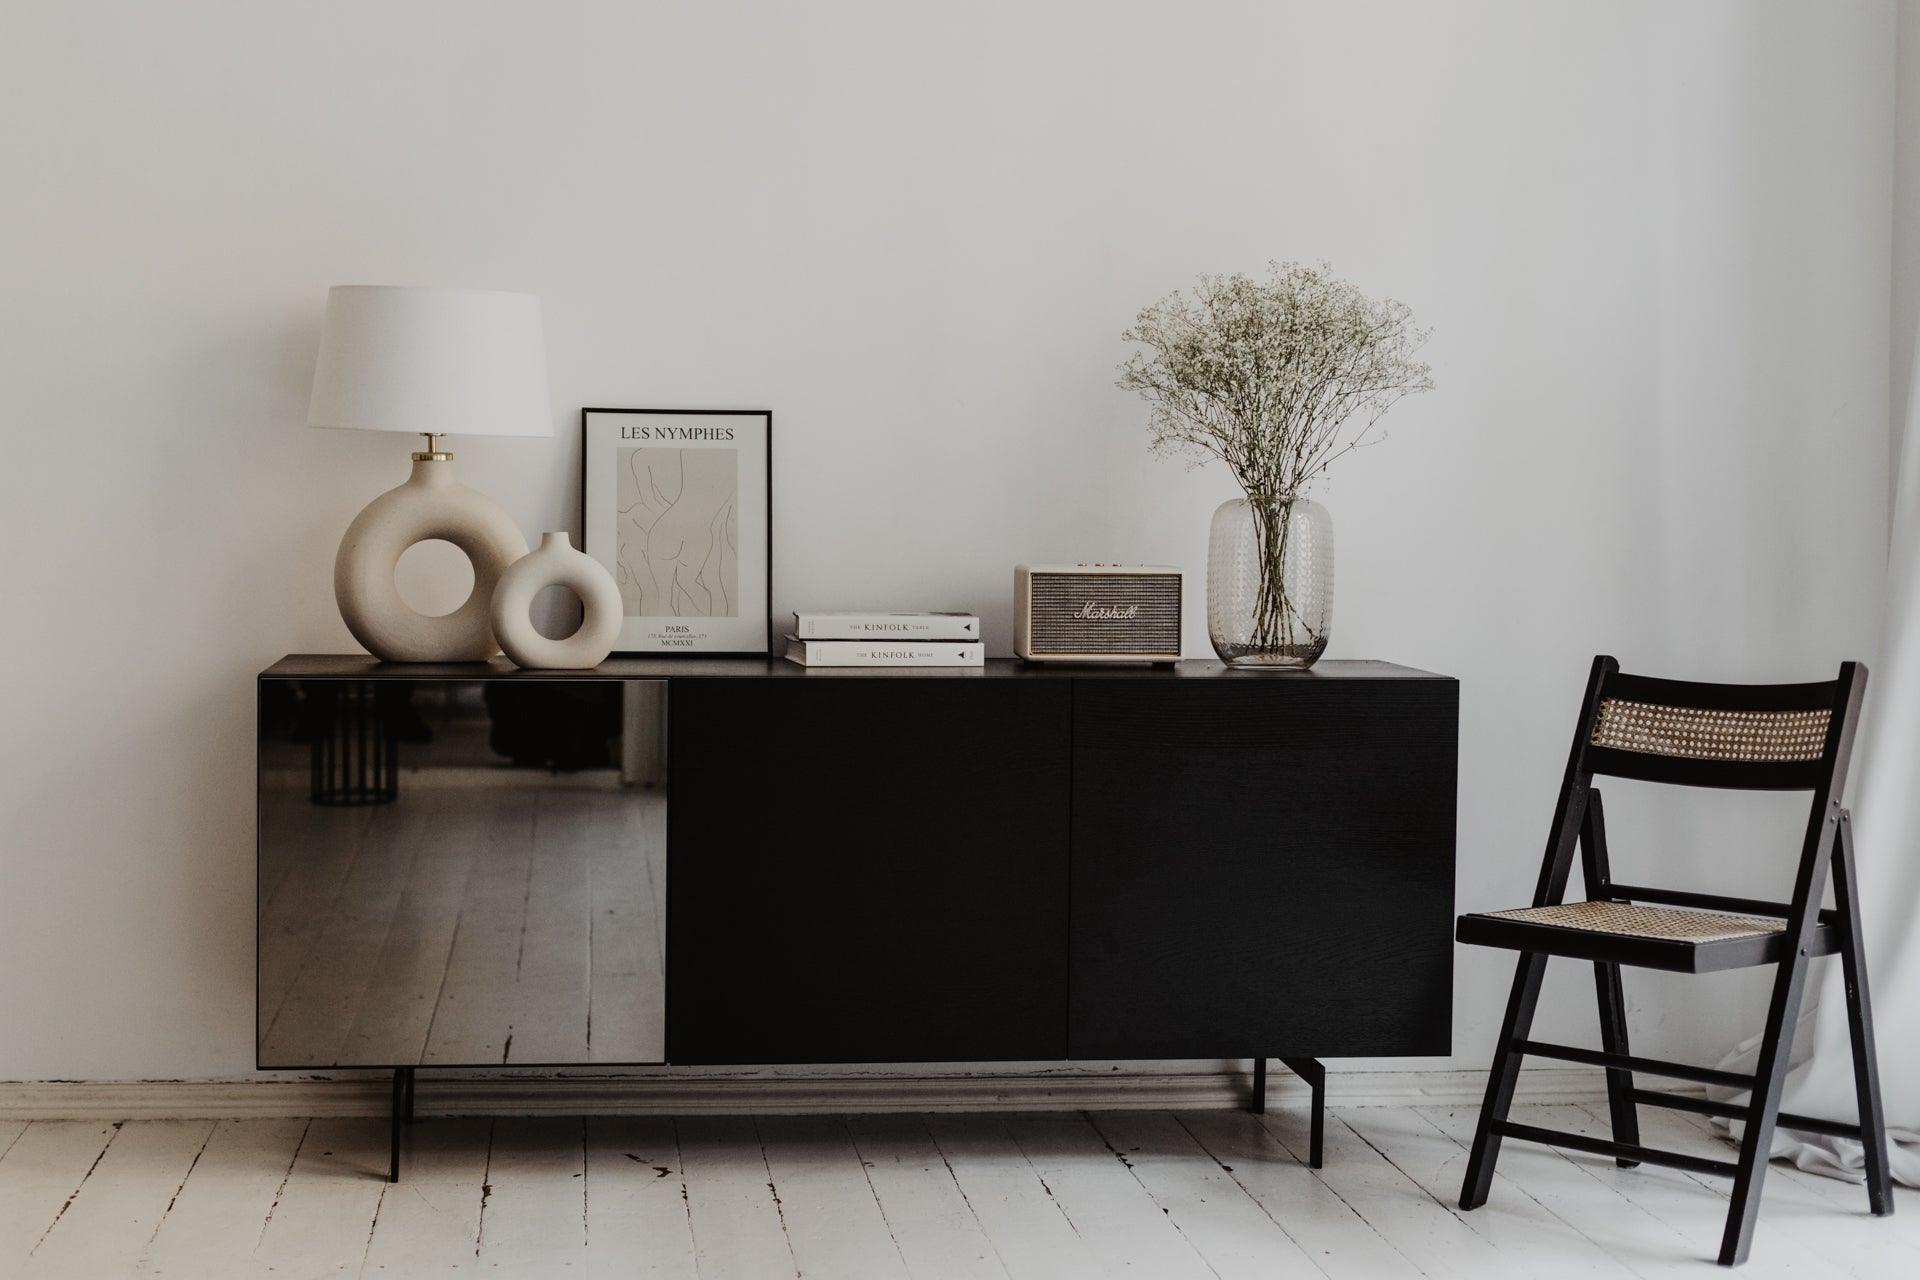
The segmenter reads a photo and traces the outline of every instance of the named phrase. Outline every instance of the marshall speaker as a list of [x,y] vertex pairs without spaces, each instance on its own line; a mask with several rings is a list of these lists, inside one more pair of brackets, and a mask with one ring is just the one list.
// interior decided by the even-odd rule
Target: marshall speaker
[[1181,658],[1182,571],[1164,566],[1081,564],[1018,566],[1015,571],[1015,651],[1023,660],[1086,663],[1123,662],[1173,663]]

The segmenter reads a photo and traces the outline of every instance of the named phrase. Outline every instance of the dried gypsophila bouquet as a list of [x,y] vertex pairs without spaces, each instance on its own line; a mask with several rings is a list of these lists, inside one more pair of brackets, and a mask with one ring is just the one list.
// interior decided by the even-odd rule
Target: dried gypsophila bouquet
[[1119,385],[1149,400],[1154,449],[1217,457],[1228,465],[1252,502],[1289,500],[1337,457],[1372,440],[1380,417],[1402,397],[1433,388],[1429,365],[1412,358],[1430,334],[1415,325],[1408,307],[1390,299],[1371,299],[1321,266],[1273,263],[1265,283],[1241,274],[1201,277],[1190,298],[1176,292],[1143,310],[1122,337],[1149,348],[1124,362]]
[[1260,603],[1255,621],[1256,643],[1294,645],[1296,617],[1287,600],[1284,571],[1292,505],[1305,486],[1342,454],[1378,439],[1378,420],[1398,399],[1433,388],[1429,365],[1413,358],[1430,334],[1416,325],[1408,307],[1390,299],[1373,299],[1331,274],[1330,267],[1275,262],[1264,282],[1239,274],[1202,276],[1189,297],[1176,292],[1143,310],[1122,337],[1146,347],[1122,364],[1119,386],[1142,394],[1151,407],[1150,426],[1155,451],[1223,460],[1246,493],[1260,538]]

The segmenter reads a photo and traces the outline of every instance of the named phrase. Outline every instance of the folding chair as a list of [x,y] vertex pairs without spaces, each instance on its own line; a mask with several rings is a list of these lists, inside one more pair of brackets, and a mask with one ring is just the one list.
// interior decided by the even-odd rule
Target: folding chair
[[[1531,907],[1460,916],[1457,940],[1521,952],[1459,1201],[1469,1211],[1486,1201],[1502,1139],[1514,1138],[1615,1157],[1622,1168],[1646,1162],[1736,1179],[1718,1262],[1733,1266],[1748,1258],[1774,1128],[1850,1137],[1864,1144],[1869,1208],[1876,1217],[1893,1212],[1886,1133],[1876,1063],[1849,814],[1841,800],[1867,672],[1862,664],[1845,662],[1834,681],[1789,685],[1719,685],[1623,675],[1613,657],[1600,656],[1594,661]],[[1664,784],[1759,790],[1806,790],[1813,795],[1790,903],[1619,884],[1611,879],[1601,796],[1592,784],[1596,774]],[[1695,974],[1769,964],[1777,966],[1766,1026],[1753,1076],[1630,1056],[1620,974],[1622,964]],[[1837,953],[1842,960],[1860,1123],[1850,1124],[1779,1112],[1789,1053],[1811,957]],[[1530,1056],[1606,1067],[1612,1141],[1513,1123],[1508,1115],[1522,1059]],[[1588,960],[1594,963],[1602,1052],[1542,1043],[1528,1039],[1548,956]],[[1737,1161],[1712,1160],[1640,1145],[1636,1109],[1639,1103],[1737,1119],[1746,1123]],[[1750,1091],[1746,1104],[1721,1103],[1635,1087],[1634,1072]],[[1589,900],[1563,902],[1577,845]],[[1830,867],[1836,906],[1820,908]]]

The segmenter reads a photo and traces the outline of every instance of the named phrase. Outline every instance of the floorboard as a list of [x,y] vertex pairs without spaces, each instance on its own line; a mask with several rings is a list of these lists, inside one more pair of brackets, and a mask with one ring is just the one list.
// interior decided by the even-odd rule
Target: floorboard
[[480,1270],[479,1247],[481,1208],[488,1184],[493,1122],[487,1119],[453,1118],[418,1122],[409,1128],[404,1149],[405,1173],[401,1182],[387,1187],[380,1198],[361,1271],[362,1276],[441,1274],[468,1274]]
[[266,1220],[290,1172],[308,1128],[306,1119],[225,1120],[216,1125],[140,1260],[138,1275],[157,1277],[215,1278],[247,1275]]
[[[1502,1273],[1508,1262],[1450,1206],[1437,1200],[1361,1138],[1347,1122],[1347,1112],[1330,1113],[1325,1126],[1324,1165],[1318,1176],[1332,1191],[1429,1277],[1482,1277]],[[1304,1164],[1309,1154],[1306,1135],[1286,1117],[1261,1117],[1267,1128],[1297,1160]]]
[[1004,1280],[1008,1274],[986,1232],[922,1117],[911,1115],[847,1116],[849,1133],[910,1276],[917,1280]]
[[690,1226],[703,1280],[769,1280],[798,1275],[776,1192],[753,1117],[691,1117],[675,1121],[687,1185]]
[[[1787,1166],[1771,1163],[1763,1185],[1760,1219],[1755,1234],[1754,1252],[1783,1240],[1790,1243],[1776,1246],[1789,1256],[1811,1255],[1810,1268],[1816,1261],[1832,1273],[1874,1278],[1882,1276],[1894,1250],[1905,1250],[1909,1265],[1920,1271],[1920,1258],[1895,1233],[1873,1230],[1878,1224],[1866,1214],[1864,1189],[1855,1213],[1836,1213],[1831,1203],[1783,1174]],[[1685,1114],[1661,1108],[1640,1107],[1639,1123],[1644,1143],[1695,1155],[1729,1160],[1736,1149]],[[1694,1178],[1723,1203],[1731,1194],[1732,1180],[1696,1174]],[[1822,1242],[1817,1252],[1806,1248],[1804,1230],[1817,1228]],[[1582,1107],[1596,1126],[1607,1126],[1603,1108]]]
[[698,1274],[685,1180],[675,1122],[667,1117],[590,1118],[586,1123],[586,1189],[588,1232],[588,1267],[590,1275],[689,1280]]
[[[1528,1143],[1503,1144],[1489,1202],[1468,1217],[1499,1212],[1516,1197],[1526,1197],[1571,1229],[1575,1229],[1641,1277],[1699,1276],[1700,1264],[1685,1235],[1554,1149]],[[1470,1147],[1477,1120],[1477,1109],[1465,1107],[1418,1108],[1418,1115],[1451,1140],[1462,1153],[1460,1169],[1464,1177],[1464,1154]],[[1545,1117],[1534,1117],[1524,1108],[1515,1108],[1515,1118],[1542,1124]],[[1442,1188],[1457,1197],[1459,1184]]]
[[124,1125],[48,1231],[30,1253],[29,1275],[85,1277],[131,1275],[214,1132],[213,1121],[171,1120]]
[[941,1114],[927,1117],[927,1125],[946,1166],[988,1235],[1011,1280],[1072,1280],[1103,1275],[1099,1259],[1066,1217],[1054,1195],[1007,1129],[1004,1117],[990,1115]]
[[1418,1267],[1311,1169],[1277,1139],[1257,1116],[1236,1112],[1180,1112],[1172,1118],[1196,1140],[1208,1157],[1272,1220],[1280,1225],[1327,1276],[1365,1276],[1393,1280],[1422,1275]]
[[[1692,1175],[1679,1170],[1644,1164],[1633,1169],[1621,1170],[1612,1159],[1556,1150],[1557,1154],[1656,1217],[1686,1238],[1687,1257],[1710,1263],[1717,1257],[1728,1206],[1727,1191],[1731,1184],[1724,1179]],[[1752,1259],[1742,1270],[1743,1275],[1831,1276],[1845,1274],[1799,1243],[1782,1238],[1762,1207]],[[1611,1123],[1575,1104],[1515,1108],[1515,1118],[1541,1127],[1610,1138]],[[1649,1145],[1661,1145],[1658,1127],[1649,1123],[1653,1109],[1642,1109],[1641,1140]],[[1719,1159],[1732,1159],[1733,1148],[1725,1146],[1698,1152]],[[1502,1161],[1506,1150],[1539,1145],[1509,1141],[1503,1145]]]
[[1089,1119],[1106,1144],[1188,1244],[1220,1280],[1255,1280],[1262,1277],[1319,1276],[1321,1270],[1292,1236],[1207,1153],[1171,1113],[1130,1111],[1093,1114]]
[[261,1272],[304,1277],[355,1276],[361,1271],[380,1204],[389,1185],[385,1180],[388,1161],[388,1126],[384,1120],[360,1118],[316,1118],[309,1125],[262,1227],[254,1257]]
[[1208,1277],[1207,1263],[1108,1146],[1083,1115],[1024,1114],[1008,1117],[1009,1131],[1082,1240],[1101,1261],[1107,1275],[1134,1274],[1165,1280]]
[[[407,1130],[403,1181],[388,1185],[385,1119],[0,1123],[0,1276],[42,1280],[125,1276],[263,1280],[443,1275],[652,1277],[656,1280],[829,1277],[833,1280],[1064,1280],[1104,1276],[1388,1280],[1422,1277],[1709,1277],[1728,1203],[1727,1181],[1511,1141],[1504,1144],[1488,1204],[1466,1214],[1455,1203],[1476,1116],[1471,1106],[1337,1107],[1329,1113],[1325,1169],[1308,1169],[1304,1115],[1217,1111],[762,1117],[424,1118]],[[1754,1253],[1742,1276],[1867,1279],[1920,1273],[1920,1246],[1903,1224],[1920,1221],[1920,1194],[1899,1188],[1894,1219],[1870,1218],[1860,1186],[1771,1165]],[[1652,1144],[1726,1159],[1732,1150],[1697,1116],[1643,1109],[1643,1137]],[[1603,1104],[1516,1106],[1520,1122],[1602,1135],[1609,1128]]]
[[56,1223],[110,1145],[120,1134],[124,1125],[74,1121],[35,1121],[17,1136],[0,1162],[0,1275],[19,1275],[35,1247]]
[[[1920,1215],[1905,1208],[1885,1218],[1870,1218],[1864,1181],[1849,1181],[1802,1169],[1781,1160],[1770,1164],[1769,1181],[1780,1178],[1784,1183],[1796,1186],[1826,1202],[1832,1212],[1858,1218],[1866,1218],[1875,1231],[1888,1233],[1897,1238],[1909,1249],[1920,1249]],[[1679,1118],[1699,1128],[1718,1142],[1723,1142],[1707,1118],[1674,1113]],[[1896,1201],[1904,1205],[1915,1192],[1895,1186]]]
[[1558,1270],[1566,1275],[1629,1280],[1635,1273],[1587,1237],[1575,1223],[1560,1219],[1535,1198],[1518,1189],[1470,1213],[1457,1210],[1457,1203],[1468,1151],[1408,1107],[1354,1109],[1344,1113],[1341,1120],[1369,1146],[1416,1185],[1441,1208],[1456,1215],[1503,1257],[1488,1274],[1528,1277],[1542,1249],[1556,1252]]
[[836,1115],[765,1117],[757,1125],[771,1181],[777,1191],[791,1251],[802,1276],[833,1276],[842,1280],[908,1280],[907,1267],[844,1120]]
[[588,1235],[584,1122],[580,1118],[504,1117],[494,1122],[478,1231],[478,1258],[485,1268],[500,1274],[515,1275],[566,1271],[585,1274]]

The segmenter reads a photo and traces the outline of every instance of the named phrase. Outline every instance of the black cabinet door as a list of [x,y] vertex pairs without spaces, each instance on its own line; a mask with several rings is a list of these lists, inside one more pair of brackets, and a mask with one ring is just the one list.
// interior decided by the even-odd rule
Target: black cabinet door
[[1066,681],[808,675],[805,679],[676,680],[671,690],[668,933],[668,1056],[679,1064],[1057,1059],[1066,1056],[1070,690]]
[[1449,1052],[1458,685],[1443,679],[1338,679],[1277,675],[1202,681],[1076,681],[1074,721],[1071,1018],[1069,1048],[1074,1058],[1439,1054]]

